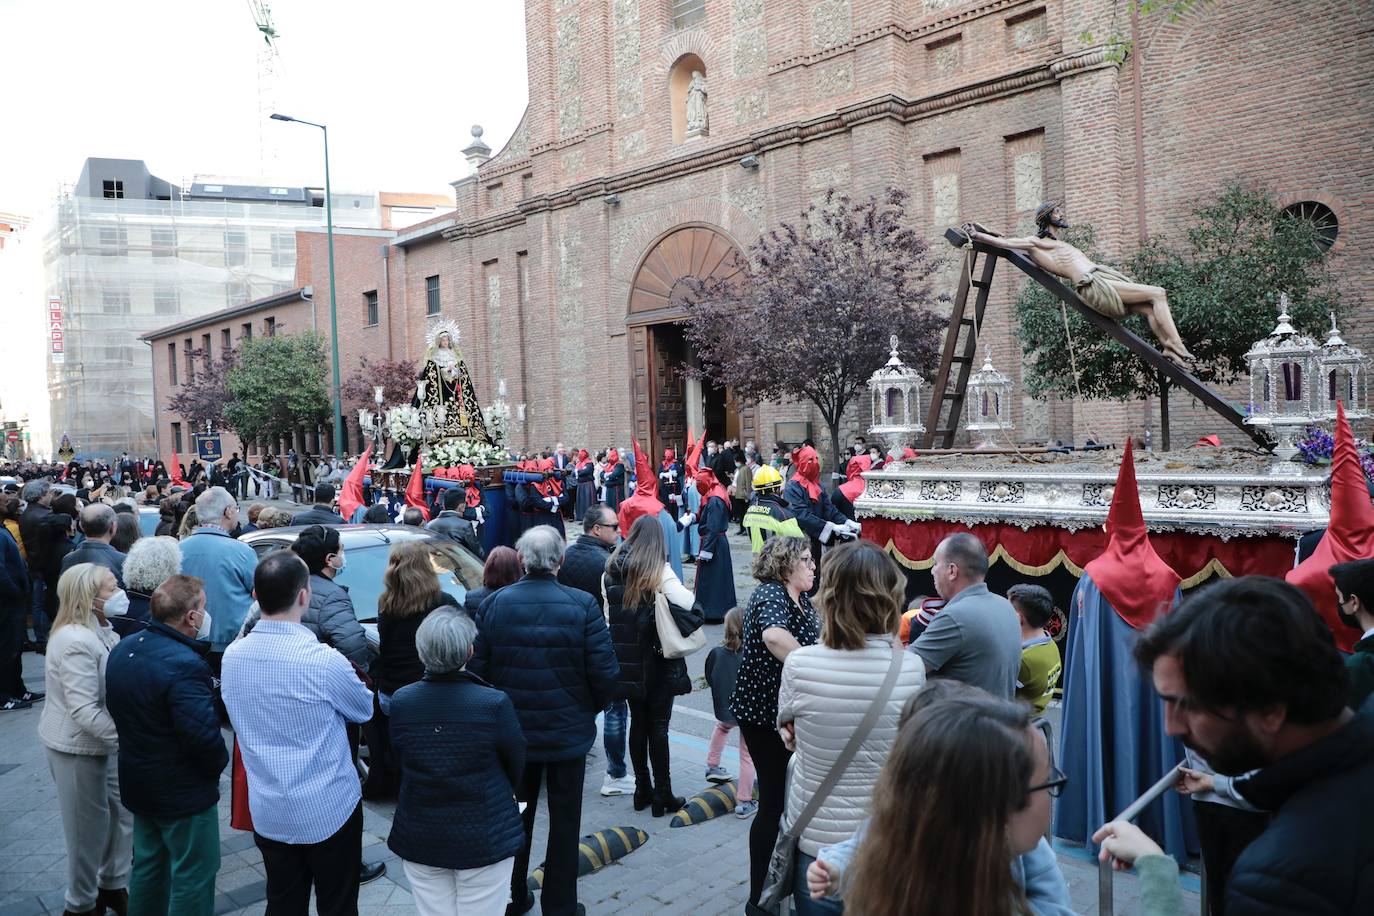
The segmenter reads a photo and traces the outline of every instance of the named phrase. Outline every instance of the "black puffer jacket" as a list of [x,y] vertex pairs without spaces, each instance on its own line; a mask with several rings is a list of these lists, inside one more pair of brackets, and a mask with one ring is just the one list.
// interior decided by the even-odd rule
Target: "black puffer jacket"
[[[619,696],[632,700],[661,695],[681,696],[691,692],[692,686],[684,659],[667,659],[662,656],[655,615],[655,598],[627,608],[623,602],[624,592],[622,573],[629,554],[622,553],[607,571],[607,600],[611,638],[620,667]],[[685,634],[693,632],[703,624],[704,617],[692,594],[677,579],[670,566],[665,563],[664,580],[660,588],[669,596],[669,605]]]
[[610,547],[592,535],[583,534],[568,546],[557,578],[560,583],[585,592],[592,596],[599,606],[603,605],[601,577],[606,571],[611,552]]
[[517,854],[524,844],[524,831],[514,796],[524,765],[526,745],[511,699],[465,671],[429,676],[397,691],[392,700],[390,722],[392,746],[401,771],[399,795],[388,841],[389,848],[407,861],[447,869],[468,869],[490,865]]
[[1278,916],[1282,914],[1374,914],[1374,787],[1374,712],[1365,710],[1338,731],[1280,759],[1236,785],[1249,802],[1274,814],[1268,829],[1245,849],[1233,867],[1227,883],[1226,908],[1227,916]]
[[588,594],[559,584],[550,573],[532,573],[491,595],[484,603],[470,670],[504,691],[513,700],[528,746],[527,760],[554,761],[580,758],[588,752],[596,736],[595,718],[614,695],[619,670],[600,606]]

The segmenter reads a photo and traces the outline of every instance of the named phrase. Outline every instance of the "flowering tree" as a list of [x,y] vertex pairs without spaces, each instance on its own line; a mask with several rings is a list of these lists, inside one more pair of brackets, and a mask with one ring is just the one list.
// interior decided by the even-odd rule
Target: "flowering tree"
[[373,359],[363,356],[358,367],[342,384],[341,389],[344,399],[352,403],[370,405],[374,404],[374,389],[379,386],[383,388],[383,409],[409,404],[416,388],[416,370],[411,363],[399,360]]
[[752,244],[735,275],[688,279],[686,335],[701,359],[701,374],[747,401],[798,399],[814,404],[827,425],[832,457],[840,455],[840,423],[847,408],[865,388],[869,377],[888,357],[890,335],[897,335],[905,362],[929,370],[935,365],[940,334],[948,318],[931,310],[949,297],[933,293],[931,280],[941,264],[905,217],[906,192],[890,187],[882,196],[856,201],[832,188],[823,204],[809,207],[796,225],[783,223]]
[[[219,359],[211,362],[186,381],[169,400],[168,405],[171,410],[179,415],[193,428],[204,428],[208,423],[217,428],[226,426],[225,410],[229,398],[225,380],[237,361],[235,351],[231,349],[225,351]],[[204,359],[206,353],[202,348],[190,351],[189,360],[198,363]]]

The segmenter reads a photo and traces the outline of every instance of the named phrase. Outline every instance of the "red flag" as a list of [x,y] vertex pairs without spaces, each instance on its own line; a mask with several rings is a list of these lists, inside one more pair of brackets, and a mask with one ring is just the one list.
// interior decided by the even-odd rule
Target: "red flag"
[[351,522],[356,511],[363,506],[362,481],[368,470],[371,445],[368,446],[344,481],[339,496],[339,503],[342,516],[346,522]]
[[424,481],[421,466],[421,459],[417,456],[417,461],[406,489],[405,502],[407,506],[415,507],[420,509],[426,522],[430,519],[429,510],[424,498]]
[[1085,570],[1119,616],[1134,629],[1141,630],[1148,626],[1162,610],[1167,613],[1180,582],[1179,574],[1166,564],[1151,545],[1140,504],[1131,439],[1127,439],[1106,524],[1109,541],[1104,552],[1085,566]]
[[1330,567],[1343,562],[1374,558],[1374,513],[1364,475],[1342,404],[1338,401],[1338,413],[1331,470],[1331,506],[1327,529],[1310,556],[1286,574],[1285,579],[1305,592],[1331,628],[1337,647],[1345,652],[1352,652],[1354,643],[1360,639],[1360,631],[1341,622],[1337,613],[1334,581],[1329,572]]
[[187,485],[181,474],[178,451],[173,449],[173,459],[168,469],[171,483],[185,487]]

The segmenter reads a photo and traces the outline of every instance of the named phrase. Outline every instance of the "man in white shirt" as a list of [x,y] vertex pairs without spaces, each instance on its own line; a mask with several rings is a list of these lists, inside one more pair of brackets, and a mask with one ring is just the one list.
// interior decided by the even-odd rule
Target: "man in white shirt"
[[361,723],[372,717],[373,697],[344,656],[322,643],[300,621],[310,602],[309,573],[305,563],[293,551],[281,550],[260,561],[254,575],[254,594],[262,614],[253,631],[227,648],[223,660],[222,695],[236,733],[246,772],[255,837],[267,874],[267,906],[270,913],[306,914],[313,886],[319,916],[356,916],[362,833],[361,793],[346,734],[346,722]]

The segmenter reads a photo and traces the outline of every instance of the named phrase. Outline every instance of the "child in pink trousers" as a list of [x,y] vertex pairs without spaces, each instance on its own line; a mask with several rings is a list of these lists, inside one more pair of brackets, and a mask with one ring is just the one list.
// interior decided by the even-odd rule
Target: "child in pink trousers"
[[[741,661],[742,633],[742,616],[737,608],[729,611],[725,617],[723,643],[710,652],[705,663],[705,675],[711,689],[716,723],[710,742],[706,762],[706,780],[716,783],[729,782],[732,777],[719,763],[729,734],[738,726],[730,707],[730,698],[734,690]],[[757,803],[753,798],[755,775],[754,767],[742,733],[739,737],[740,771],[737,792],[736,816],[747,819],[757,811]]]

